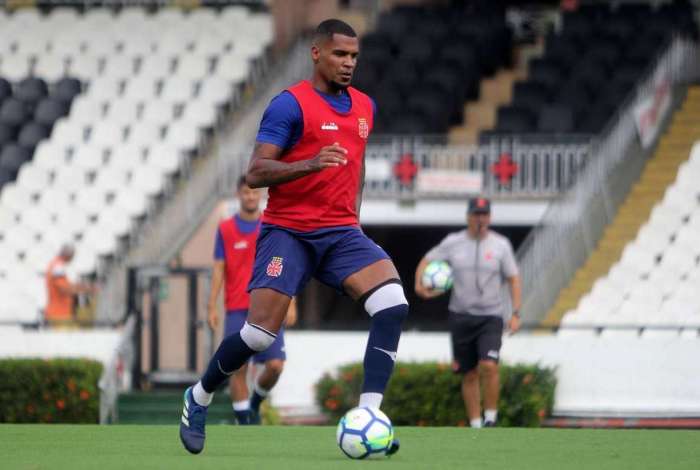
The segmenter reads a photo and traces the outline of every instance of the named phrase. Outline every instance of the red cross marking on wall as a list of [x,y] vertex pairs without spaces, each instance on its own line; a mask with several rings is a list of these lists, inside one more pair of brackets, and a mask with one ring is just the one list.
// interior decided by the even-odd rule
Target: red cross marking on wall
[[411,154],[403,154],[398,162],[394,164],[393,171],[394,175],[398,178],[401,184],[408,187],[413,181],[418,171],[418,167],[414,162]]
[[517,173],[519,168],[518,164],[514,162],[509,154],[503,152],[500,156],[498,161],[491,166],[491,171],[498,180],[501,185],[508,185]]

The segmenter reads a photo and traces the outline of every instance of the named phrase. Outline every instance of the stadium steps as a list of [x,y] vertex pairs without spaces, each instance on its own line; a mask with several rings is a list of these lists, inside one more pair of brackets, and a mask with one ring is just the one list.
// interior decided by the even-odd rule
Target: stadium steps
[[634,239],[639,229],[648,219],[654,205],[663,198],[665,190],[675,179],[680,164],[687,160],[691,147],[700,134],[700,85],[689,88],[684,103],[672,118],[666,133],[662,136],[652,157],[646,164],[642,174],[620,206],[614,219],[605,229],[595,249],[575,274],[567,287],[561,291],[555,303],[541,323],[546,326],[556,326],[567,311],[575,309],[581,297],[590,291],[595,281],[608,273],[611,266],[619,259],[626,244]]
[[[120,395],[117,404],[119,424],[178,424],[183,406],[183,391],[150,391],[146,392],[133,392]],[[208,411],[207,422],[213,424],[233,424],[233,414],[230,400],[227,393],[216,393]]]
[[[494,129],[496,122],[496,112],[498,107],[511,101],[512,95],[513,83],[526,77],[526,60],[518,60],[516,66],[512,69],[503,69],[490,78],[483,79],[480,84],[479,100],[466,103],[464,109],[464,125],[452,127],[448,133],[449,143],[454,144],[466,144],[477,145],[479,133],[484,130]],[[541,45],[525,46],[514,50],[518,57],[530,57],[541,53]]]

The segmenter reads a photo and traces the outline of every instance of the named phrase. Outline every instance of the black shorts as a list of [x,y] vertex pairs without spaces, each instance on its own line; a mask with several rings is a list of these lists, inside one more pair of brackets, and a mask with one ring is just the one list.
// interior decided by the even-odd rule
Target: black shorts
[[499,358],[504,324],[501,317],[486,315],[458,314],[450,312],[449,318],[453,355],[456,364],[455,373],[465,373],[475,368],[480,360],[490,360],[498,362]]

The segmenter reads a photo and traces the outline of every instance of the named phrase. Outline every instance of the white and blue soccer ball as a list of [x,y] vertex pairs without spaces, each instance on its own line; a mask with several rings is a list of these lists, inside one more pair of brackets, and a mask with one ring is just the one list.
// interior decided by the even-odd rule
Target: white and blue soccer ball
[[345,455],[353,459],[373,459],[384,458],[394,439],[394,434],[391,422],[387,416],[377,408],[359,407],[350,410],[341,418],[337,428],[336,436],[338,445]]
[[453,284],[453,271],[450,265],[446,261],[438,260],[429,262],[424,271],[421,279],[422,285],[428,289],[439,291],[447,291],[451,289]]

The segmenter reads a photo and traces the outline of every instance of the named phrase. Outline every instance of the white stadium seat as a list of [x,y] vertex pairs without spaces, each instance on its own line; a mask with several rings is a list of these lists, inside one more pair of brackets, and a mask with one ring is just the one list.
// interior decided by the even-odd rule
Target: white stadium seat
[[155,196],[163,190],[164,183],[162,173],[155,168],[146,166],[133,173],[131,179],[129,187],[148,196]]
[[[126,185],[128,184],[129,178],[129,170],[124,167],[110,165],[102,168],[97,172],[94,182],[94,186],[106,194],[115,194]],[[133,168],[133,166],[129,166],[129,168]]]
[[189,54],[179,58],[176,73],[178,77],[192,81],[199,81],[208,75],[211,70],[211,60],[208,56],[200,55],[189,55]]
[[145,103],[141,116],[142,120],[147,122],[156,123],[161,126],[169,124],[174,118],[175,112],[175,108],[172,102],[154,99]]
[[142,146],[126,144],[113,149],[109,159],[109,164],[107,168],[116,169],[128,172],[141,166],[144,162],[144,150]]
[[212,31],[205,31],[204,33],[199,35],[195,40],[193,46],[193,52],[196,54],[209,57],[221,55],[232,48],[232,41],[228,40],[223,36]]
[[120,144],[124,141],[125,128],[119,123],[113,123],[109,121],[105,121],[98,124],[92,128],[88,141],[91,145],[111,148]]
[[18,216],[19,212],[12,209],[4,206],[0,206],[0,227],[8,226],[16,224],[19,217]]
[[12,82],[18,82],[29,75],[31,66],[31,57],[24,55],[12,55],[10,56],[5,56],[0,63],[0,72],[3,77]]
[[143,58],[139,72],[140,76],[161,80],[172,75],[174,60],[172,55],[163,55],[157,54],[155,55],[151,55]]
[[158,123],[147,121],[141,121],[130,126],[126,142],[132,145],[139,146],[146,146],[150,144],[158,142],[162,139],[163,131],[163,126]]
[[115,125],[123,127],[129,125],[138,120],[141,106],[140,100],[127,96],[125,98],[111,102],[107,111],[105,120]]
[[165,80],[160,95],[160,100],[167,101],[174,103],[187,103],[193,96],[194,88],[194,84],[192,80],[183,78],[177,75],[175,75]]
[[75,147],[85,143],[85,128],[83,124],[78,122],[73,122],[68,118],[60,118],[55,124],[50,138],[52,143],[59,146],[68,147]]
[[250,72],[249,61],[248,57],[235,54],[227,54],[218,60],[216,68],[216,75],[234,83],[244,82],[248,79]]
[[194,124],[198,127],[203,128],[210,128],[215,127],[218,116],[218,111],[216,107],[204,101],[194,100],[185,105],[183,113],[183,119]]
[[87,182],[87,176],[85,170],[68,166],[64,166],[56,171],[52,184],[55,188],[64,188],[71,192],[77,192],[85,186]]
[[166,144],[158,144],[152,146],[148,149],[146,161],[149,166],[159,169],[164,174],[173,174],[183,165],[182,154],[175,148],[171,147]]
[[234,98],[234,89],[229,81],[219,76],[215,75],[207,78],[202,82],[197,99],[214,106],[220,106],[232,101]]
[[64,57],[51,54],[53,55],[43,55],[39,57],[34,67],[34,74],[49,82],[55,82],[65,76],[66,66],[66,61]]
[[148,208],[148,198],[144,193],[133,191],[128,188],[124,188],[116,194],[114,201],[114,205],[122,209],[132,217],[139,217],[144,215]]
[[42,167],[29,163],[23,165],[20,169],[16,180],[18,185],[34,192],[39,192],[49,185],[51,179],[51,175],[50,171]]
[[76,149],[71,159],[71,163],[74,167],[89,171],[94,171],[103,166],[104,162],[104,148],[98,146],[86,145]]
[[70,114],[69,115],[71,122],[78,123],[85,125],[92,125],[98,120],[102,119],[105,113],[106,103],[103,101],[95,99],[87,95],[83,95],[76,97],[71,107]]
[[71,58],[68,70],[69,74],[78,78],[84,81],[95,79],[100,73],[102,66],[102,60],[99,56],[93,55],[84,55],[77,55]]
[[20,215],[20,220],[22,225],[37,233],[52,223],[50,212],[45,208],[43,206],[35,205],[24,210]]
[[124,54],[112,55],[106,60],[103,74],[115,77],[119,77],[125,79],[132,77],[135,73],[137,60],[135,56]]
[[23,187],[11,182],[4,185],[0,194],[0,206],[4,206],[6,208],[17,212],[21,212],[34,205],[35,192],[27,188]]
[[101,76],[96,79],[91,81],[86,94],[93,99],[100,101],[110,101],[115,99],[123,93],[124,79],[117,77],[105,76]]
[[164,143],[181,151],[193,151],[198,147],[200,137],[197,125],[183,120],[178,120],[168,127]]
[[160,79],[149,76],[137,76],[127,81],[124,93],[126,98],[137,101],[146,101],[152,99],[156,94],[160,86]]
[[127,211],[117,206],[110,206],[103,209],[98,215],[98,224],[107,228],[118,237],[128,234],[132,227],[132,219]]

